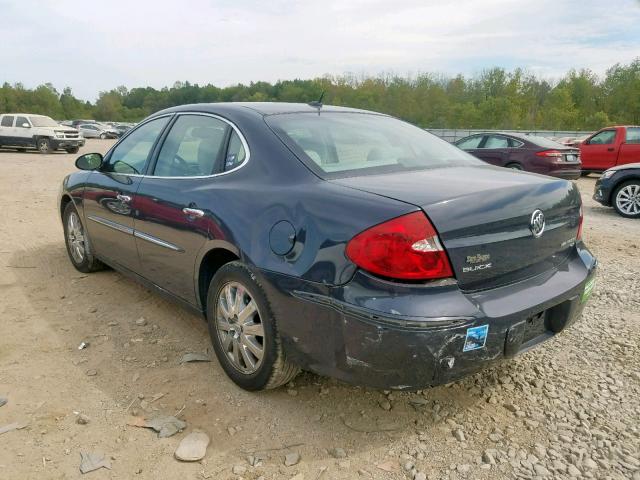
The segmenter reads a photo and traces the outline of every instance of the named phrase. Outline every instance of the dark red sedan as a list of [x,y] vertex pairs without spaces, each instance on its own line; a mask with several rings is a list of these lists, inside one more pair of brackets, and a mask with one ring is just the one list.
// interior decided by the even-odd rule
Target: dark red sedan
[[576,179],[580,177],[581,171],[581,163],[578,149],[560,144],[543,137],[513,133],[483,133],[469,136],[458,140],[455,145],[482,160],[493,165],[542,174],[567,179]]

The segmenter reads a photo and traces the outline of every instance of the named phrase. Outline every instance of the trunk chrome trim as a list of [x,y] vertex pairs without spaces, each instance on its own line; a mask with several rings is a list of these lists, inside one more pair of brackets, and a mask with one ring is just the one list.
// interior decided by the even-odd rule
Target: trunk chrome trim
[[156,237],[146,234],[136,230],[132,233],[135,237],[166,248],[180,253],[184,253],[184,249],[183,249],[178,246],[160,239]]
[[87,218],[99,224],[109,227],[126,234],[130,235],[134,235],[134,230],[131,228],[104,218],[92,215],[89,215]]

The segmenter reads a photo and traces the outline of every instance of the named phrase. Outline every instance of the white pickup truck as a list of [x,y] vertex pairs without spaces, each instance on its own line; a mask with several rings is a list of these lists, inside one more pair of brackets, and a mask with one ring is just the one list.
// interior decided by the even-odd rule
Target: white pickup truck
[[28,148],[35,148],[42,153],[49,153],[56,150],[62,149],[69,153],[77,153],[80,147],[84,145],[85,140],[78,130],[70,127],[62,126],[49,117],[41,115],[14,113],[0,114],[0,148],[5,147],[14,148],[21,150]]

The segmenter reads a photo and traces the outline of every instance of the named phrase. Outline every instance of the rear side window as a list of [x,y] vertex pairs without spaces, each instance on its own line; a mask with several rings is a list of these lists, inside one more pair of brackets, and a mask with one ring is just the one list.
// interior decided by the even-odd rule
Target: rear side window
[[246,151],[244,146],[238,134],[234,131],[232,131],[227,152],[225,159],[224,170],[227,171],[231,170],[239,166],[245,161],[246,157]]
[[171,177],[206,176],[213,174],[218,164],[222,154],[229,126],[224,122],[216,118],[199,115],[181,115],[175,122],[165,140],[158,157],[154,171],[154,176]]
[[589,144],[613,144],[615,139],[616,134],[616,130],[605,130],[595,135],[589,140]]
[[28,128],[23,125],[26,124],[28,125],[29,123],[26,117],[18,116],[17,118],[16,116],[16,121],[15,126],[19,128]]
[[169,117],[162,117],[148,122],[140,126],[115,147],[106,163],[102,168],[103,171],[125,174],[141,174],[144,170],[145,165],[153,146],[163,129],[169,121]]
[[640,127],[633,127],[631,128],[627,128],[626,135],[626,143],[631,144],[640,144]]
[[475,136],[464,139],[455,145],[464,150],[475,149],[479,148],[479,144],[480,144],[483,138],[484,137],[480,135],[476,136]]
[[13,116],[3,116],[1,122],[0,121],[0,126],[5,127],[12,127],[14,118]]

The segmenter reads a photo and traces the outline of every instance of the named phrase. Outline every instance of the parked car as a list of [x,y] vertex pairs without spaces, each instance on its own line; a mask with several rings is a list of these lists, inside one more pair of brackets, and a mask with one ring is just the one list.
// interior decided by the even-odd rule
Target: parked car
[[113,138],[118,138],[112,131],[106,129],[97,123],[92,124],[79,124],[77,128],[82,134],[86,138],[98,138],[102,139]]
[[80,272],[93,272],[107,264],[206,317],[215,353],[228,376],[242,388],[253,390],[276,387],[290,381],[300,368],[377,388],[412,389],[449,382],[498,360],[527,350],[556,335],[577,320],[593,287],[596,261],[583,242],[581,197],[574,182],[494,167],[480,161],[426,131],[385,115],[347,108],[287,103],[233,103],[190,105],[163,110],[146,119],[103,155],[96,153],[80,156],[75,165],[81,170],[64,178],[58,205],[70,261]]
[[118,133],[118,137],[119,137],[123,135],[130,130],[131,130],[132,127],[127,125],[121,124],[119,125],[117,125],[114,127],[115,129]]
[[42,153],[49,153],[56,150],[64,150],[70,153],[77,153],[79,149],[85,142],[76,129],[60,125],[48,116],[19,113],[8,113],[0,115],[0,147],[8,147],[23,150],[27,148],[35,148]]
[[605,171],[602,175],[596,182],[593,199],[605,206],[612,206],[616,211],[620,215],[627,218],[640,218],[640,163],[632,163],[613,167]]
[[601,172],[615,166],[638,162],[640,162],[640,126],[617,126],[615,127],[607,127],[597,132],[585,140],[580,146],[580,151],[582,162],[583,173]]
[[543,137],[534,136],[511,133],[486,133],[468,136],[457,141],[455,145],[473,155],[488,163],[498,166],[553,176],[566,179],[576,179],[580,177],[581,167],[579,153],[577,149],[565,146]]
[[88,120],[79,119],[71,121],[71,125],[75,128],[76,128],[80,125],[85,124],[93,124],[98,123],[94,120]]

